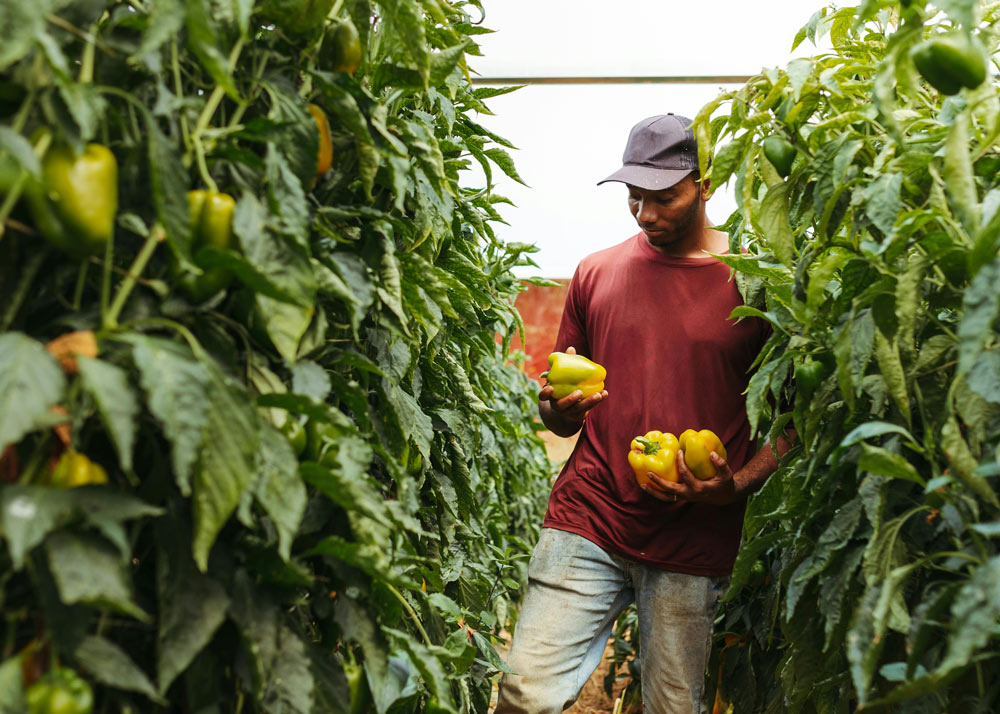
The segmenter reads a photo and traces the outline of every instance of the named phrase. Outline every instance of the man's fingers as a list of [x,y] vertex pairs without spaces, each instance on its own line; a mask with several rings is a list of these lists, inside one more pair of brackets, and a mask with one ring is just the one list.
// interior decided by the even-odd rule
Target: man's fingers
[[690,470],[686,463],[683,450],[679,450],[676,458],[678,469],[679,481],[683,483],[690,488],[694,488],[698,482],[696,478]]

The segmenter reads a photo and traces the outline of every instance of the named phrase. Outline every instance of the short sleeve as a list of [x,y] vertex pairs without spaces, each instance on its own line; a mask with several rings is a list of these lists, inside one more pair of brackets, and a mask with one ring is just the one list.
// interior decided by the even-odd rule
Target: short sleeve
[[555,351],[564,351],[570,346],[574,347],[579,354],[590,357],[590,350],[586,330],[586,308],[587,302],[584,286],[584,280],[581,269],[578,267],[570,283],[555,345]]

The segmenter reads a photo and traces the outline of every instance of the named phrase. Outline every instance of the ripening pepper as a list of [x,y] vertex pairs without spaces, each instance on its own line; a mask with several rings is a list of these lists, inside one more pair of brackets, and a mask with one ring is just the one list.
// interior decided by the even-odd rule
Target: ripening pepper
[[72,670],[60,666],[52,669],[28,688],[25,695],[29,714],[91,714],[93,707],[93,694],[90,685]]
[[557,399],[562,399],[577,390],[581,391],[584,398],[588,397],[603,390],[606,376],[606,369],[602,366],[581,355],[558,352],[549,354],[548,361],[550,369],[541,375],[553,388],[553,396]]
[[295,35],[315,35],[324,27],[327,16],[334,4],[334,0],[264,0],[258,6],[258,11],[261,18],[272,23],[286,32]]
[[50,243],[78,260],[101,252],[112,236],[118,203],[118,168],[116,159],[108,147],[90,142],[78,156],[69,145],[57,144],[48,150],[42,160],[41,182],[31,182],[26,190],[25,195],[37,229]]
[[915,66],[925,80],[941,93],[947,95],[953,95],[959,92],[963,87],[973,89],[982,84],[986,76],[986,61],[982,52],[968,32],[954,31],[935,36],[915,46],[910,54]]
[[676,459],[677,452],[680,447],[677,437],[670,433],[666,433],[656,430],[648,431],[644,436],[636,436],[631,443],[631,449],[628,455],[628,461],[634,471],[640,487],[652,483],[648,476],[649,472],[655,473],[665,480],[675,482],[679,481]]
[[315,173],[317,177],[326,173],[331,167],[333,154],[332,143],[328,119],[324,111],[317,104],[309,104],[307,108],[316,123],[319,137],[317,156],[317,164]]
[[104,468],[91,460],[85,455],[73,450],[66,450],[57,464],[49,474],[49,484],[56,488],[75,488],[81,486],[107,484],[109,479]]
[[717,473],[717,469],[710,459],[710,455],[714,450],[723,460],[727,458],[726,449],[717,435],[708,429],[698,431],[689,428],[679,436],[680,448],[683,452],[685,461],[689,469],[695,477],[701,480],[707,480],[713,478]]
[[344,18],[339,22],[329,25],[325,31],[319,53],[319,68],[325,71],[339,71],[353,74],[361,63],[362,53],[360,38],[357,28],[349,18]]
[[796,150],[793,144],[783,137],[778,135],[771,135],[764,140],[762,145],[765,157],[774,167],[780,176],[785,177],[789,176],[796,154]]
[[233,247],[235,242],[232,227],[232,218],[236,202],[230,194],[202,190],[194,190],[187,193],[192,234],[191,250],[196,265],[204,270],[201,275],[182,272],[179,265],[174,261],[173,267],[178,287],[193,301],[201,303],[229,285],[233,276],[229,270],[221,267],[207,267],[199,263],[196,252],[200,249],[207,248],[223,251]]

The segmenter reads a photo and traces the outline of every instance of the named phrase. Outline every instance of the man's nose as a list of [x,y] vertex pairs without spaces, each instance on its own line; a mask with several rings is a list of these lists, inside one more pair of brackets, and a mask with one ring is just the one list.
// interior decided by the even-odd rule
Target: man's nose
[[636,216],[637,220],[641,222],[651,222],[655,220],[655,213],[651,204],[643,200],[639,200]]

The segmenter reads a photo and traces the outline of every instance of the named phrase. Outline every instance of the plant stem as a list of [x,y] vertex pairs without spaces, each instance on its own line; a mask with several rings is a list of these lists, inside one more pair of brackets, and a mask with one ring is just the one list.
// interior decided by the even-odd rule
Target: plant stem
[[[175,330],[179,334],[183,337],[188,344],[196,358],[200,360],[204,358],[205,354],[204,350],[192,332],[185,326],[175,321],[166,318],[150,317],[148,318],[141,318],[131,321],[121,327],[150,326],[158,326]],[[113,338],[113,335],[102,335],[102,337],[109,337]]]
[[[25,186],[29,176],[27,171],[22,169],[18,178],[0,206],[0,239],[4,235],[6,221],[21,195]],[[42,157],[46,153],[52,141],[52,137],[50,131],[44,131],[33,148],[35,156]]]
[[94,68],[96,24],[85,38],[86,42],[81,60],[81,67],[78,79],[78,82],[82,84],[91,84],[93,80],[93,72]]
[[118,317],[135,285],[138,278],[145,268],[158,244],[165,239],[166,235],[161,225],[156,224],[146,241],[119,287],[117,294],[102,322],[103,326],[107,328],[116,326]]
[[0,331],[6,331],[14,320],[42,263],[47,256],[49,251],[44,245],[41,249],[33,252],[24,267],[21,279],[7,305],[0,323]]
[[426,644],[431,647],[432,642],[422,624],[418,614],[409,602],[391,583],[386,582],[385,585],[394,596],[400,601],[411,618]]
[[[171,43],[171,64],[174,81],[174,91],[179,100],[183,94],[183,88],[179,60],[177,42],[175,38]],[[189,124],[186,114],[182,112],[180,118],[180,125],[186,153],[189,155],[192,149]]]
[[82,296],[85,284],[86,277],[89,266],[89,261],[85,261],[81,263],[75,287],[72,305],[72,310],[77,313],[81,307]]

